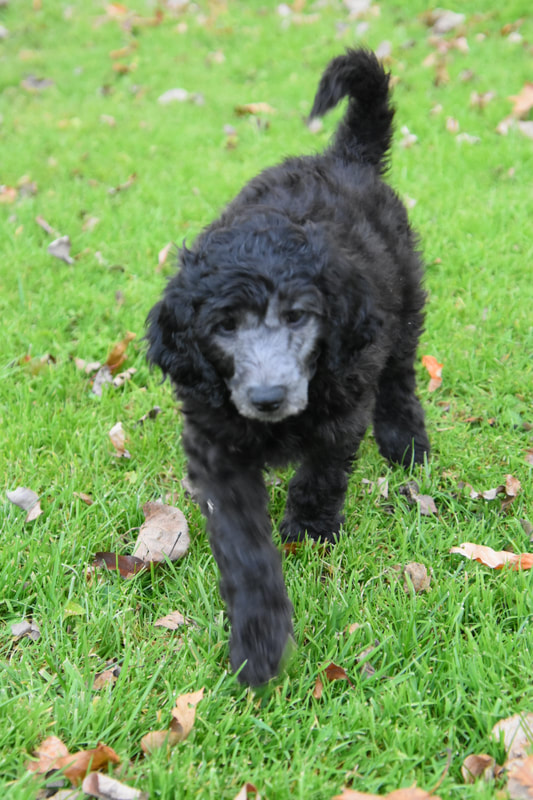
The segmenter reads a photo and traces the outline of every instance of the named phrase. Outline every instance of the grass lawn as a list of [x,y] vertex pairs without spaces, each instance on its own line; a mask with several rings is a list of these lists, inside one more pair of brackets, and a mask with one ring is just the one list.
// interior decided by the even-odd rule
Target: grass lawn
[[[502,764],[503,745],[489,737],[494,723],[517,712],[533,711],[533,572],[491,569],[449,553],[450,547],[468,541],[517,552],[531,551],[533,418],[532,141],[514,123],[505,136],[495,132],[531,75],[533,24],[528,1],[452,0],[466,21],[436,41],[426,23],[424,0],[380,2],[357,19],[340,0],[294,3],[294,9],[265,1],[158,4],[137,0],[134,15],[96,0],[11,0],[0,5],[0,310],[2,325],[0,360],[0,797],[15,800],[34,798],[42,783],[27,772],[28,757],[47,736],[58,735],[72,752],[105,742],[122,758],[114,776],[156,798],[234,798],[248,780],[266,800],[331,798],[345,787],[382,794],[417,783],[443,797],[492,798],[502,783],[464,785],[460,766],[468,753],[488,753]],[[201,514],[181,486],[185,460],[179,443],[180,417],[168,386],[148,371],[141,339],[146,315],[174,268],[170,257],[158,266],[158,252],[169,242],[191,241],[253,174],[285,156],[323,149],[342,111],[331,114],[317,133],[303,125],[327,59],[358,42],[383,51],[395,77],[396,127],[390,181],[410,206],[427,264],[428,311],[420,351],[444,363],[442,387],[429,393],[427,373],[420,362],[419,385],[433,448],[430,464],[409,474],[387,467],[368,434],[350,484],[343,540],[327,552],[307,546],[285,558],[284,572],[295,611],[296,652],[279,682],[262,694],[243,689],[229,672],[227,622]],[[190,524],[191,546],[183,560],[125,581],[113,571],[86,575],[97,550],[131,554],[145,502],[165,498],[182,508]],[[140,738],[151,730],[168,728],[175,698],[205,687],[188,740],[143,758]],[[123,367],[137,369],[129,381],[96,395],[75,360],[102,361],[128,330],[136,334]],[[505,484],[506,474],[521,481],[519,495],[502,511],[502,499],[472,499],[462,482],[481,492]],[[20,485],[40,495],[43,514],[32,522],[5,495]],[[432,577],[428,592],[405,591],[401,570],[408,562],[424,563]],[[409,479],[434,499],[438,513],[426,516],[399,491]],[[351,681],[325,682],[321,698],[313,697],[317,678],[331,661],[345,669]],[[280,520],[286,493],[285,472],[270,487],[274,523]],[[107,432],[120,420],[131,458],[116,458]],[[154,622],[175,609],[195,623],[174,631],[154,626]],[[72,244],[70,265],[47,252],[51,240],[68,234]],[[39,627],[40,639],[13,636],[12,625],[26,619]],[[111,664],[121,666],[117,681],[95,689],[94,678]],[[238,117],[234,107],[251,102],[269,103],[273,111]],[[189,99],[162,104],[158,97],[175,87],[187,90]],[[388,479],[388,499],[373,486],[381,476]],[[162,409],[157,418],[136,423],[156,405]],[[418,139],[407,148],[405,125]]]

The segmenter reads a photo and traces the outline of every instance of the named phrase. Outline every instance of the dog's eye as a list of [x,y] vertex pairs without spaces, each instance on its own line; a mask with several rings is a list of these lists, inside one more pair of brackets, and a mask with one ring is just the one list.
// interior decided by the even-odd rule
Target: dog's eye
[[309,313],[303,309],[295,308],[287,310],[284,314],[284,319],[287,324],[292,327],[298,327],[304,324],[308,320]]
[[229,316],[219,322],[216,327],[216,332],[225,335],[235,332],[237,325],[236,318]]

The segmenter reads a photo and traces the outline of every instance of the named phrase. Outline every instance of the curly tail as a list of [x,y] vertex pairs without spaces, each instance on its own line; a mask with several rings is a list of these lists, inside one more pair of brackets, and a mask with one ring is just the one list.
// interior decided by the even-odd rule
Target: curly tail
[[328,65],[321,78],[310,115],[310,119],[322,116],[338,104],[343,97],[349,96],[349,103],[346,113],[337,130],[330,152],[347,161],[365,162],[374,166],[381,173],[387,168],[387,156],[392,136],[392,123],[394,111],[389,102],[389,75],[384,69],[373,52],[365,49],[348,49],[345,55],[334,58]]

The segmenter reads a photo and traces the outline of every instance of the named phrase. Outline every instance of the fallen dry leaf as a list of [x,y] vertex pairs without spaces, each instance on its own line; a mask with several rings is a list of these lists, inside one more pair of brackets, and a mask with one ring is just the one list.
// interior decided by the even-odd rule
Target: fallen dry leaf
[[525,758],[533,748],[533,712],[516,713],[508,718],[498,721],[493,727],[490,736],[498,742],[502,740],[506,751],[508,760],[512,760],[520,758]]
[[428,387],[428,391],[431,392],[435,391],[442,384],[442,369],[444,365],[439,363],[435,357],[430,355],[424,355],[422,358],[422,364],[427,370],[430,376],[430,381]]
[[35,521],[43,512],[40,506],[40,500],[38,495],[32,490],[26,487],[18,487],[14,490],[5,492],[8,500],[22,509],[28,512],[25,519],[25,522]]
[[250,103],[238,105],[234,108],[235,112],[238,116],[255,115],[269,113],[276,113],[274,108],[265,102],[256,102],[254,103]]
[[10,204],[14,202],[17,198],[17,189],[14,187],[4,185],[0,185],[0,204]]
[[116,668],[107,669],[101,672],[96,675],[92,687],[94,691],[98,691],[108,685],[112,686],[116,683],[118,676],[117,672]]
[[382,800],[386,797],[386,800],[440,800],[439,796],[433,794],[419,788],[415,785],[408,788],[395,790],[385,795],[379,795],[356,791],[352,789],[346,789],[339,795],[334,796],[331,800]]
[[130,188],[135,182],[137,178],[136,173],[132,173],[129,177],[125,182],[115,187],[111,187],[107,190],[109,195],[114,195],[118,193],[126,190]]
[[507,564],[511,565],[513,570],[523,570],[533,568],[533,553],[524,553],[518,554],[507,551],[496,551],[489,547],[467,542],[456,547],[452,547],[449,552],[458,554],[472,560],[475,560],[493,569],[500,569]]
[[132,378],[137,371],[133,366],[122,372],[115,375],[112,381],[112,385],[117,388],[121,387],[123,385]]
[[167,559],[175,561],[184,556],[188,549],[190,542],[187,521],[181,509],[158,502],[149,502],[142,507],[146,520],[140,527],[139,536],[132,554],[146,563],[163,561]]
[[522,119],[526,116],[533,107],[533,82],[527,82],[517,95],[510,96],[509,98],[513,103],[513,107],[511,113],[515,118]]
[[63,774],[75,785],[79,784],[88,771],[96,771],[107,768],[108,763],[120,764],[120,759],[113,749],[100,742],[95,749],[81,751],[71,754],[61,740],[57,737],[51,736],[44,740],[35,752],[38,761],[33,761],[28,764],[28,770],[35,773],[45,774],[52,770],[62,770]]
[[93,498],[90,495],[83,492],[73,492],[74,496],[78,497],[81,501],[85,503],[86,505],[91,506],[94,502]]
[[68,749],[64,743],[56,736],[49,736],[37,747],[34,754],[37,760],[29,762],[27,766],[29,771],[41,774],[46,773],[53,768],[57,759],[68,756]]
[[109,384],[113,382],[111,371],[107,365],[105,364],[99,367],[94,377],[91,389],[91,392],[97,396],[102,396],[103,387],[105,384]]
[[186,739],[190,733],[194,725],[196,712],[196,707],[203,697],[204,689],[202,687],[199,691],[178,696],[175,707],[171,710],[172,720],[169,729],[165,730],[151,731],[142,738],[141,745],[143,752],[149,754],[162,747],[172,747],[176,744]]
[[462,776],[465,783],[474,783],[477,779],[481,778],[486,781],[490,781],[501,774],[502,768],[497,765],[494,758],[487,754],[470,754],[464,760],[461,769]]
[[112,373],[115,373],[126,360],[126,349],[131,341],[136,338],[136,334],[131,332],[127,332],[122,340],[113,346],[105,362]]
[[431,577],[425,565],[415,562],[410,562],[403,568],[404,584],[404,588],[406,592],[410,592],[412,589],[416,593],[427,591],[430,589]]
[[345,680],[353,689],[353,684],[345,670],[332,662],[322,671],[320,673],[316,680],[313,692],[313,696],[316,699],[320,699],[322,695],[324,683],[340,680]]
[[171,630],[175,630],[184,625],[188,624],[184,616],[178,611],[174,611],[163,617],[154,622],[154,626],[164,627]]
[[145,569],[147,565],[140,559],[133,556],[125,556],[110,552],[96,552],[92,565],[94,567],[103,567],[111,571],[118,571],[121,577],[128,579],[132,577]]
[[529,756],[524,759],[517,760],[515,763],[508,765],[509,772],[508,779],[507,790],[509,794],[510,800],[531,800],[533,797],[533,756]]
[[69,236],[63,236],[56,239],[50,243],[47,249],[48,253],[70,265],[74,264],[74,260],[70,255],[71,244]]
[[148,800],[148,794],[137,789],[128,786],[106,775],[96,772],[92,772],[83,779],[81,787],[84,793],[90,796],[99,798],[102,800]]
[[260,796],[257,789],[253,783],[247,782],[242,787],[238,793],[233,800],[250,800],[251,795],[255,795],[255,800],[261,800]]
[[130,458],[131,456],[129,452],[125,448],[125,433],[121,422],[117,422],[108,433],[115,450],[114,456],[119,457]]
[[36,641],[40,638],[41,634],[38,625],[32,621],[24,620],[19,623],[12,624],[11,629],[12,636],[19,639],[26,637]]
[[188,91],[182,88],[176,88],[168,90],[158,97],[158,103],[163,104],[168,104],[174,102],[184,102],[188,100],[190,95]]
[[155,272],[159,272],[165,264],[167,260],[169,254],[173,247],[173,243],[169,242],[159,251],[158,256],[158,265]]
[[410,481],[399,488],[399,493],[406,498],[410,504],[418,504],[420,511],[420,514],[428,516],[439,513],[438,512],[434,499],[429,495],[419,494],[419,487],[416,481]]
[[204,691],[203,686],[200,690],[178,696],[175,706],[172,710],[172,718],[171,729],[180,735],[182,741],[188,736],[194,724],[196,712],[196,707],[203,697]]

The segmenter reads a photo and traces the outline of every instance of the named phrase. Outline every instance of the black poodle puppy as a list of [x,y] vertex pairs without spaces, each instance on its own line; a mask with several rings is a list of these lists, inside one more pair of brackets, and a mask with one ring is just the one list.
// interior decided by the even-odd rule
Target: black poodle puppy
[[333,59],[322,76],[310,117],[321,117],[347,95],[350,101],[331,145],[322,155],[291,158],[255,177],[189,248],[181,249],[179,272],[169,281],[161,301],[151,310],[148,320],[149,360],[171,378],[181,402],[185,421],[183,438],[190,474],[207,521],[212,550],[221,572],[221,590],[231,621],[231,663],[242,681],[257,686],[276,676],[292,631],[292,609],[283,580],[280,555],[273,544],[262,471],[265,465],[300,464],[291,484],[280,535],[289,542],[305,536],[333,542],[339,534],[350,469],[363,435],[371,423],[381,453],[390,461],[406,465],[423,461],[429,450],[423,412],[415,393],[414,359],[423,320],[422,264],[402,201],[382,180],[392,133],[393,110],[389,102],[389,77],[373,53],[359,48]]

